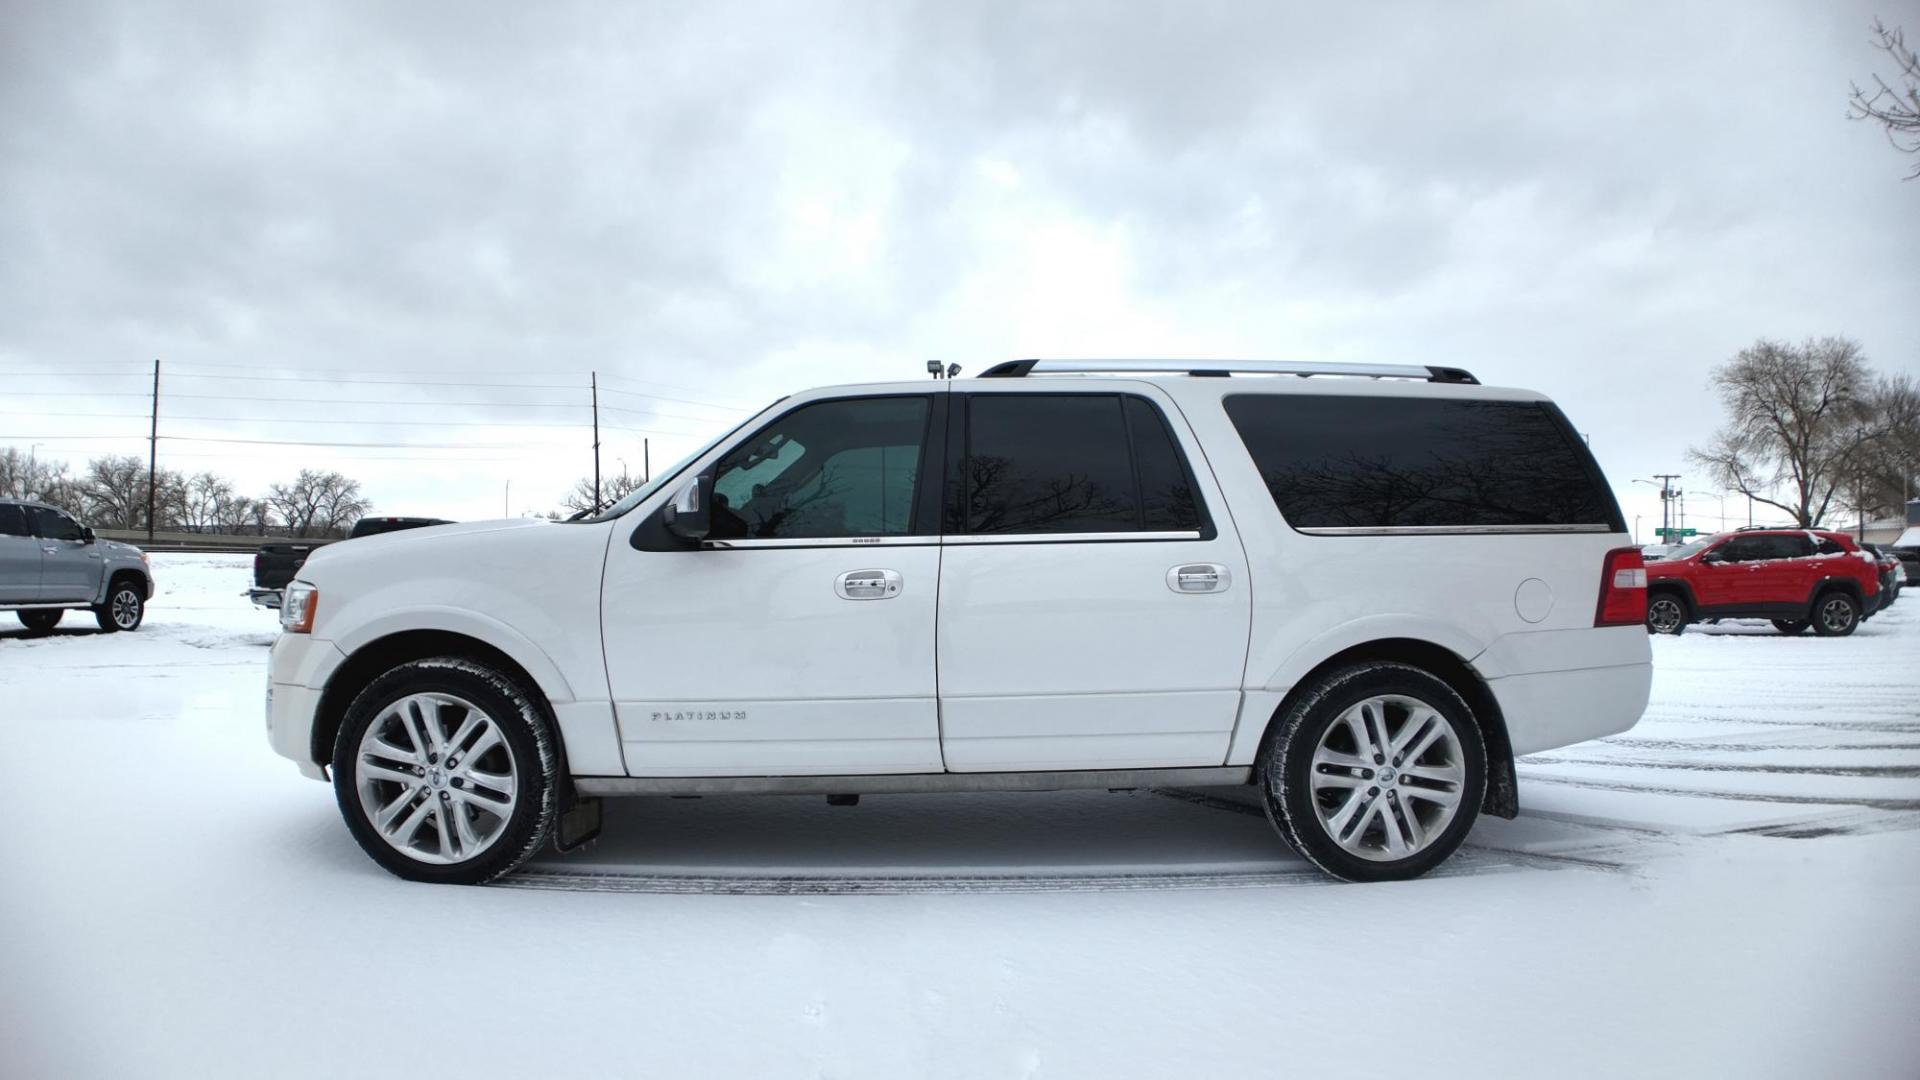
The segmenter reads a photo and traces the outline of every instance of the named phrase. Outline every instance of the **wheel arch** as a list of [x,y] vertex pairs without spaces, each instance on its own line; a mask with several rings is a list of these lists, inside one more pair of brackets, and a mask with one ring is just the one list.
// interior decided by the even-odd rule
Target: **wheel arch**
[[121,566],[110,570],[104,578],[96,605],[109,603],[115,584],[123,579],[131,578],[137,581],[143,589],[142,602],[150,600],[153,594],[153,582],[150,574],[137,567]]
[[328,676],[317,705],[311,729],[309,755],[314,763],[324,765],[333,759],[334,742],[350,705],[368,685],[387,671],[407,662],[442,656],[461,657],[489,666],[521,687],[540,710],[559,756],[562,777],[566,775],[564,743],[548,696],[534,676],[507,652],[479,638],[449,630],[424,629],[396,632],[370,641],[353,650]]
[[1480,812],[1511,820],[1518,814],[1517,783],[1513,751],[1503,711],[1484,679],[1468,660],[1445,646],[1417,638],[1383,638],[1352,645],[1324,659],[1297,679],[1271,714],[1261,735],[1259,759],[1263,760],[1267,744],[1274,736],[1283,717],[1324,673],[1365,661],[1396,661],[1425,670],[1444,681],[1467,702],[1479,726],[1487,754],[1488,774]]
[[1648,583],[1649,599],[1656,592],[1664,591],[1678,594],[1687,609],[1689,616],[1697,614],[1699,605],[1690,584],[1684,580],[1674,579],[1657,579]]

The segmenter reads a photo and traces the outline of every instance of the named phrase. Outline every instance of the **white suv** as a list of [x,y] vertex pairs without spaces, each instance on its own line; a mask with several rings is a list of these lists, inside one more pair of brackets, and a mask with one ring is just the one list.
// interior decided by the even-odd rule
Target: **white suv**
[[1513,757],[1629,729],[1645,707],[1651,675],[1643,565],[1594,460],[1557,408],[1536,392],[1484,387],[1456,368],[1169,361],[1012,362],[974,379],[820,389],[782,399],[597,517],[565,524],[520,520],[424,528],[316,550],[288,591],[272,665],[268,724],[274,749],[333,785],[349,828],[374,860],[406,879],[477,884],[511,871],[550,839],[565,851],[598,831],[600,797],[724,793],[821,794],[1255,785],[1284,840],[1329,873],[1351,881],[1413,878],[1450,855],[1481,811],[1511,818],[1518,810]]

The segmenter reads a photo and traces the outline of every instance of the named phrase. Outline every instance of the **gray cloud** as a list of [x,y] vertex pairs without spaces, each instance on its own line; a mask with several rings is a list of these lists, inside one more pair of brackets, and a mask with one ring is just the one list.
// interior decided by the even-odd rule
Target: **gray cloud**
[[[424,4],[10,5],[0,63],[0,373],[142,362],[461,374],[607,371],[693,387],[693,398],[759,401],[801,383],[912,374],[926,356],[978,366],[1029,352],[1206,352],[1457,363],[1557,394],[1622,477],[1671,463],[1713,423],[1706,369],[1758,335],[1852,334],[1882,368],[1920,368],[1920,275],[1911,258],[1920,194],[1877,132],[1843,119],[1846,83],[1872,67],[1867,6],[1778,4],[1382,6],[1334,12],[1261,4],[1115,5],[1056,3],[612,6]],[[475,514],[496,480],[447,471],[428,488],[394,464],[364,465],[383,508],[445,496],[444,513]],[[531,450],[522,482],[561,489],[580,461]],[[25,442],[50,428],[0,414],[0,441]],[[694,430],[699,422],[631,419],[660,431]],[[434,415],[459,420],[500,414],[446,407]]]

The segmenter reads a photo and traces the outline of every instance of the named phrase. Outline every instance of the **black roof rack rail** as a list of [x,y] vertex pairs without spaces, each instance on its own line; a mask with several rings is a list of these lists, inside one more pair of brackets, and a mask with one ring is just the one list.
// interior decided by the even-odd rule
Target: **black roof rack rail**
[[1416,379],[1429,382],[1478,385],[1478,380],[1471,372],[1460,368],[1423,365],[1361,364],[1318,362],[1236,361],[1148,359],[1106,360],[1064,360],[1024,359],[999,363],[981,373],[980,378],[1021,378],[1036,374],[1093,374],[1170,373],[1207,377],[1223,377],[1238,374],[1290,375],[1302,377],[1331,376]]

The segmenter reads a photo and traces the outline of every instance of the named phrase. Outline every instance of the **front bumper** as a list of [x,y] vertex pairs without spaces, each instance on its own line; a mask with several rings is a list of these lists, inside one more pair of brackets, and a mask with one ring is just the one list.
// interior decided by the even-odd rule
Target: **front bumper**
[[297,763],[304,776],[325,781],[325,760],[316,760],[312,742],[314,721],[327,680],[345,656],[332,642],[302,634],[280,634],[272,648],[266,705],[268,741],[275,752]]

